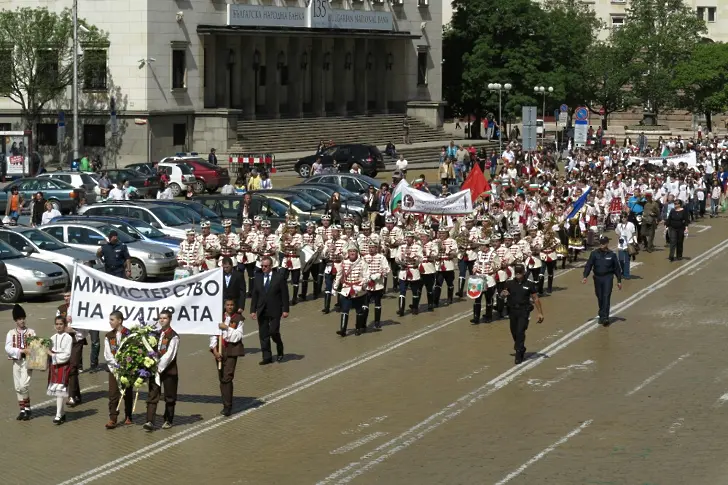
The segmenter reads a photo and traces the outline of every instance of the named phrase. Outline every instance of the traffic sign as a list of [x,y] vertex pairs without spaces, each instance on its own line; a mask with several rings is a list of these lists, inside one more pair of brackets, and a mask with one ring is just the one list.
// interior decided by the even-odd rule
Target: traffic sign
[[563,112],[568,112],[568,106],[566,104],[562,104],[560,107],[560,111]]
[[537,112],[537,108],[533,106],[522,106],[522,120],[523,126],[536,126]]
[[58,127],[64,127],[65,125],[65,113],[62,111],[60,111],[58,115]]
[[580,120],[576,119],[574,123],[574,141],[577,146],[582,146],[586,144],[587,140],[588,124],[588,120]]
[[522,149],[527,152],[531,151],[535,151],[537,147],[537,133],[536,126],[524,126],[522,136]]
[[605,114],[605,109],[602,107],[601,109],[600,107],[599,114],[602,116],[606,115]]
[[566,126],[568,123],[568,112],[560,112],[558,118],[558,123],[561,125]]
[[588,108],[582,106],[576,109],[574,115],[575,119],[579,121],[584,121],[588,120],[589,116],[589,112]]

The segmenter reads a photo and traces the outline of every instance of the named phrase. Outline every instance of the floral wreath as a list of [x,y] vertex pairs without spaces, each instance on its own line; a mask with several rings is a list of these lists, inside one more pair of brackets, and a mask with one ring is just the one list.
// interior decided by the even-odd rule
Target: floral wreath
[[122,340],[116,353],[116,362],[111,370],[117,381],[122,391],[131,388],[138,391],[149,379],[155,377],[159,356],[155,349],[159,336],[159,331],[154,324],[147,324],[141,316],[139,317],[139,326],[130,329],[127,337]]

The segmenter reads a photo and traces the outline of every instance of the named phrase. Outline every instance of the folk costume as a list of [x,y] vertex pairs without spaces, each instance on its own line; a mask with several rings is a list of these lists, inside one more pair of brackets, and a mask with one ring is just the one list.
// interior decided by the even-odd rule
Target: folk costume
[[[27,339],[31,337],[35,337],[35,331],[26,327],[20,328],[17,327],[9,331],[6,336],[5,349],[8,359],[13,361],[13,378],[14,386],[20,411],[17,420],[29,420],[31,415],[31,410],[29,394],[29,388],[32,371],[27,368],[27,360],[25,355],[22,351],[28,347]],[[14,321],[27,318],[24,310],[20,305],[16,304],[13,308],[12,315]]]
[[229,328],[225,330],[221,330],[221,335],[214,335],[210,337],[210,342],[209,346],[211,352],[219,348],[220,340],[222,338],[222,350],[221,354],[222,358],[220,369],[218,369],[218,375],[220,383],[220,388],[223,404],[223,409],[221,415],[228,416],[232,413],[233,390],[233,384],[237,362],[237,358],[244,356],[243,335],[244,320],[242,316],[236,313],[230,315],[226,313],[223,317],[224,322]]
[[[122,342],[130,333],[129,329],[121,325],[117,330],[113,330],[107,333],[105,337],[105,341],[104,356],[109,369],[108,383],[109,387],[109,415],[110,419],[106,426],[107,430],[116,428],[119,413],[118,409],[120,399],[122,399],[122,393],[112,369],[116,368],[116,354]],[[126,388],[123,393],[125,416],[125,424],[132,424],[133,401],[132,388]]]
[[[68,394],[69,398],[67,404],[72,407],[82,402],[82,399],[79,380],[79,376],[80,372],[83,367],[83,347],[88,344],[83,330],[72,328],[71,322],[68,322],[67,333],[73,337],[73,341],[69,363],[70,365],[68,385]],[[64,318],[68,320],[68,304],[64,303],[57,308],[56,316]]]
[[169,326],[161,330],[156,347],[159,358],[156,374],[153,379],[149,379],[149,391],[147,400],[146,423],[144,427],[149,431],[153,430],[157,406],[163,388],[164,392],[165,410],[163,417],[164,422],[162,428],[167,429],[173,425],[179,377],[176,359],[179,346],[179,335]]
[[65,420],[65,415],[64,408],[66,399],[69,395],[68,386],[71,366],[70,363],[74,338],[71,334],[65,332],[61,333],[57,333],[51,337],[52,344],[50,349],[53,355],[50,358],[50,364],[48,372],[48,382],[47,395],[56,397],[56,415],[53,421],[56,424],[62,424]]

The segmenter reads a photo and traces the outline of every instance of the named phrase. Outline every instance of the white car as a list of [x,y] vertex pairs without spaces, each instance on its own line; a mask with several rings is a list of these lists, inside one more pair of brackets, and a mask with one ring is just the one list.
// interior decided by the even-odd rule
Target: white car
[[91,174],[71,171],[58,171],[54,172],[46,172],[37,176],[36,178],[49,178],[57,180],[61,180],[70,184],[75,188],[82,189],[87,193],[95,193],[98,197],[100,194],[100,190],[98,182]]
[[187,190],[188,185],[194,185],[196,180],[192,167],[184,163],[170,163],[160,162],[157,166],[157,174],[161,176],[163,172],[169,176],[170,180],[169,186],[170,186],[173,196],[177,197],[178,196]]
[[537,135],[543,135],[544,131],[544,121],[541,119],[537,119],[536,122],[536,131]]

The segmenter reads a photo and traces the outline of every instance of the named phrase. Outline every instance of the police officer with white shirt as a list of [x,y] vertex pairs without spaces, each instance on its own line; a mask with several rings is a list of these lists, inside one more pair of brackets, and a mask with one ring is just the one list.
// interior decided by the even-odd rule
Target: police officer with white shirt
[[616,276],[618,283],[618,287],[621,291],[622,285],[622,270],[616,254],[608,248],[609,238],[603,235],[599,239],[600,247],[592,251],[588,260],[584,268],[582,284],[585,284],[592,269],[594,270],[594,278],[595,292],[598,300],[599,310],[599,323],[605,327],[610,325],[610,302],[614,277]]

